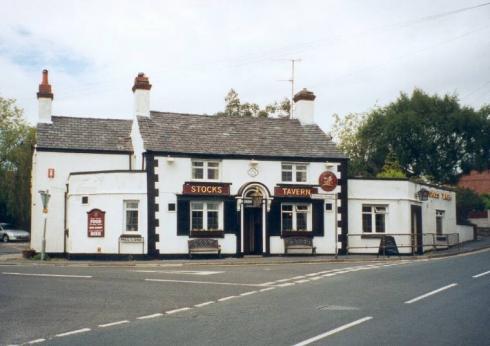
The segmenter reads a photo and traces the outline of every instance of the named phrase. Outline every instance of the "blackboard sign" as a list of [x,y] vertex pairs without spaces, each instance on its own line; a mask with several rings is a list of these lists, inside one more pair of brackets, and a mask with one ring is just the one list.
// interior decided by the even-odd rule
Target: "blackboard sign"
[[396,242],[393,236],[382,236],[380,243],[378,253],[378,257],[379,255],[388,256],[400,256]]

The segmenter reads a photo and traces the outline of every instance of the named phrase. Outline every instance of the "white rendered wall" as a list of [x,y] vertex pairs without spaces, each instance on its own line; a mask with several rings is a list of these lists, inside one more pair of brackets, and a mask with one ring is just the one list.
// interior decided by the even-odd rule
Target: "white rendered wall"
[[[156,157],[158,164],[154,171],[158,176],[158,181],[155,186],[159,191],[156,201],[159,205],[159,212],[156,212],[156,217],[159,221],[159,227],[155,228],[160,240],[156,245],[161,254],[182,254],[187,253],[188,249],[187,241],[189,236],[177,236],[177,217],[176,212],[168,212],[168,203],[177,203],[176,194],[182,194],[182,188],[184,183],[191,180],[191,158],[175,158],[171,163],[164,157]],[[241,186],[251,182],[259,182],[266,185],[272,195],[274,194],[274,187],[281,182],[281,161],[258,161],[256,168],[260,173],[255,177],[249,176],[247,172],[251,168],[249,160],[232,160],[226,159],[221,161],[219,182],[226,183],[231,183],[230,190],[230,195],[236,195]],[[335,229],[336,225],[335,216],[339,217],[336,212],[330,213],[325,210],[325,218],[324,237],[315,237],[314,242],[317,247],[317,253],[335,253]],[[313,184],[318,185],[318,179],[321,173],[327,170],[332,170],[340,180],[340,174],[337,170],[337,163],[332,163],[333,167],[327,169],[324,162],[313,162],[308,164],[306,183],[291,183],[292,185],[305,184]],[[236,236],[232,234],[225,234],[225,238],[218,240],[222,248],[222,254],[236,254]],[[270,253],[275,254],[284,254],[283,240],[279,237],[270,237]],[[340,192],[340,185],[329,194],[333,196]],[[336,211],[341,204],[339,199],[333,207]]]
[[[119,254],[119,237],[125,233],[124,214],[124,200],[130,200],[139,201],[138,226],[138,232],[131,232],[127,234],[140,234],[144,239],[144,250],[139,243],[134,245],[134,254],[147,254],[147,221],[146,172],[131,172],[129,173],[115,173],[72,175],[69,180],[67,223],[69,234],[67,241],[67,252],[74,254],[94,254],[98,253],[109,254]],[[93,209],[99,209],[105,212],[105,232],[104,237],[87,237],[87,212]],[[82,204],[82,196],[88,196],[88,204]]]
[[132,127],[130,137],[131,135],[131,140],[133,148],[132,163],[132,169],[139,170],[143,170],[143,159],[144,145],[142,137],[139,128],[138,122],[136,116],[132,122]]
[[139,89],[135,89],[134,92],[134,112],[135,116],[150,116],[150,90]]
[[301,100],[295,103],[294,104],[294,118],[298,119],[301,123],[306,125],[315,123],[314,118],[314,101],[305,100]]
[[[46,248],[46,252],[59,253],[64,252],[64,212],[66,184],[68,183],[68,176],[70,172],[85,171],[129,169],[129,154],[123,154],[119,155],[111,154],[93,154],[52,152],[37,151],[35,150],[33,154],[32,182],[31,191],[32,198],[31,207],[31,248],[37,251],[41,251],[43,224],[42,204],[38,190],[49,190],[51,197],[49,204],[49,210],[47,219]],[[55,168],[55,174],[54,178],[48,178],[48,168]]]
[[486,213],[487,213],[487,217],[485,218],[470,218],[468,219],[471,223],[475,225],[479,228],[490,228],[490,210],[487,210]]
[[39,99],[38,97],[38,119],[40,123],[50,123],[52,122],[51,118],[52,112],[52,104],[53,102],[51,98],[40,97]]
[[[350,179],[348,183],[349,189],[348,193],[349,203],[348,211],[349,217],[349,247],[353,247],[348,253],[377,253],[380,239],[363,239],[357,235],[362,235],[362,205],[384,205],[388,207],[385,219],[386,227],[386,235],[403,234],[395,237],[400,253],[412,253],[411,247],[401,247],[401,245],[410,246],[412,240],[411,235],[411,205],[421,206],[422,214],[422,233],[436,233],[436,210],[444,210],[443,229],[443,234],[456,233],[455,193],[407,181],[394,180]],[[430,198],[426,201],[422,202],[415,198],[415,193],[423,187],[440,194],[446,193],[451,196],[451,200]],[[432,236],[426,235],[424,239],[424,250],[432,249]],[[372,234],[384,234],[372,231]]]
[[473,226],[463,225],[457,225],[456,230],[457,228],[457,232],[459,235],[459,239],[460,243],[461,243],[474,240],[474,231]]

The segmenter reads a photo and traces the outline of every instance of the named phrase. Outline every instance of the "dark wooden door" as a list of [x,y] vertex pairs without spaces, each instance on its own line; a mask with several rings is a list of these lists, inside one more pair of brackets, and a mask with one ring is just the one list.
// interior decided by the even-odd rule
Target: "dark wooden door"
[[244,254],[262,254],[262,208],[257,208],[245,207],[244,212]]
[[411,205],[411,222],[412,240],[414,247],[413,251],[417,254],[422,255],[423,253],[423,238],[422,221],[422,217],[421,206],[415,205]]

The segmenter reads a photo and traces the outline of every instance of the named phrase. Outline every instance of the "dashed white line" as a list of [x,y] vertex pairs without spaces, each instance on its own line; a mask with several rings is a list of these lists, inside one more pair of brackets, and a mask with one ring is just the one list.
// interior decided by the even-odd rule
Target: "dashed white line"
[[259,292],[263,292],[273,290],[277,288],[275,287],[268,287],[270,288],[266,288],[259,290]]
[[286,287],[295,285],[295,283],[285,283],[277,285],[279,287]]
[[191,308],[189,307],[185,307],[177,309],[176,309],[164,312],[167,314],[174,314],[180,312],[191,310]]
[[490,271],[488,271],[472,276],[473,278],[477,278],[490,274]]
[[308,279],[302,279],[304,280],[298,280],[294,282],[296,283],[305,283],[311,281]]
[[306,277],[301,275],[300,276],[296,276],[291,278],[291,280],[293,280],[302,279]]
[[257,293],[257,291],[248,291],[250,292],[241,293],[240,296],[246,296],[251,295]]
[[208,301],[206,302],[194,305],[196,307],[202,307],[215,303],[215,301]]
[[156,282],[161,282],[180,283],[184,283],[205,284],[223,285],[232,286],[240,286],[255,287],[259,287],[264,285],[262,284],[252,284],[236,283],[224,282],[202,281],[181,280],[161,279],[154,279],[146,278],[143,280],[147,281]]
[[418,301],[440,292],[456,286],[457,286],[457,283],[452,283],[452,284],[445,286],[435,290],[422,295],[412,299],[404,302],[406,304],[410,304]]
[[154,318],[163,316],[163,314],[161,313],[156,313],[154,314],[148,315],[137,317],[138,320],[141,320]]
[[227,297],[226,297],[218,299],[218,301],[223,302],[221,301],[225,301],[236,298],[238,296],[229,296]]
[[294,345],[295,346],[303,346],[308,345],[324,338],[342,331],[360,324],[370,320],[374,317],[370,316],[367,316],[367,317],[362,318],[334,329],[311,338],[303,341]]
[[338,273],[331,273],[327,274],[323,274],[322,277],[329,277],[334,276]]
[[98,327],[103,328],[109,327],[117,325],[129,323],[129,320],[123,320],[119,321],[103,324],[98,325]]
[[43,338],[38,338],[40,339],[37,339],[27,342],[27,344],[34,344],[41,343],[47,340]]
[[51,274],[45,274],[29,273],[9,272],[2,272],[2,274],[7,275],[27,276],[31,276],[48,277],[57,277],[76,278],[92,278],[93,276],[75,275],[71,275]]
[[318,280],[322,278],[319,276],[315,277],[313,277],[309,280]]
[[87,332],[91,330],[90,328],[82,328],[84,329],[80,329],[66,332],[54,335],[57,337],[62,337],[71,335],[76,334]]

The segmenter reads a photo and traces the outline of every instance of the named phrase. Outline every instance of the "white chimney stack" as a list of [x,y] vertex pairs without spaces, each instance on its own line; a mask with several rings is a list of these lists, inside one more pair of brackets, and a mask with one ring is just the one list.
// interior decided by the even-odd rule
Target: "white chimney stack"
[[150,91],[152,86],[149,82],[149,78],[143,74],[145,73],[138,73],[138,75],[135,79],[134,84],[132,90],[134,94],[134,104],[135,116],[143,116],[150,117]]
[[51,86],[48,81],[48,70],[43,70],[42,81],[40,85],[39,84],[39,89],[37,94],[38,102],[38,123],[51,123],[52,105],[53,95],[52,91]]
[[293,98],[294,104],[294,117],[298,119],[302,124],[306,125],[310,124],[314,124],[314,101],[316,97],[313,92],[309,91],[304,88],[299,92],[295,94]]

